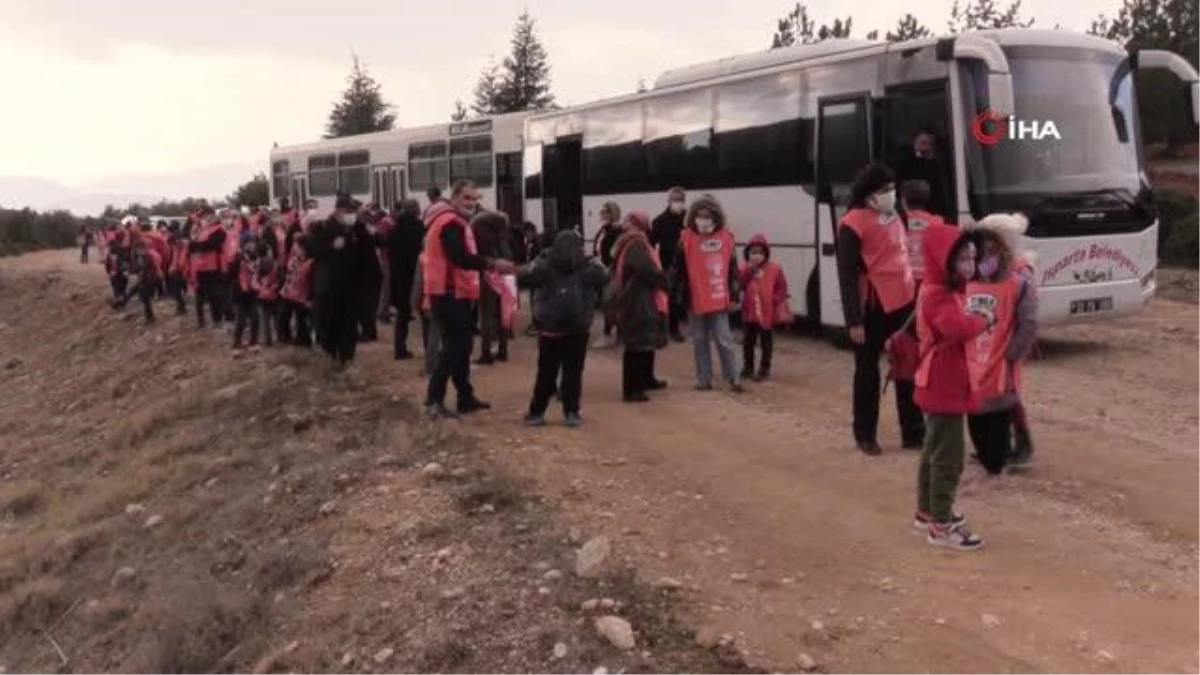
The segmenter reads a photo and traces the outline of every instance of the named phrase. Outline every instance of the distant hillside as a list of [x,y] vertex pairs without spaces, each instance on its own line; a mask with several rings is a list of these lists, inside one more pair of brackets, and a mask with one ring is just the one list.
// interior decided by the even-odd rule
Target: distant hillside
[[163,199],[181,199],[187,197],[220,198],[233,192],[237,186],[249,180],[259,171],[265,171],[265,165],[248,162],[202,167],[166,174],[127,174],[111,176],[74,187],[47,179],[20,176],[0,177],[0,206],[11,208],[27,207],[40,211],[64,209],[79,215],[99,215],[108,203],[122,207],[134,202],[148,204]]

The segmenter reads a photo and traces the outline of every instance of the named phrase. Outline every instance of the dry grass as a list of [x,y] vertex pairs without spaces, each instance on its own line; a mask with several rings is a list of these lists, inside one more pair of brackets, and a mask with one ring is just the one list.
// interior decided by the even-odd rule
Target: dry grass
[[[567,578],[549,599],[535,592],[543,560],[567,570],[572,549],[538,496],[450,426],[421,423],[411,402],[391,400],[380,377],[331,378],[313,353],[282,349],[233,361],[214,335],[168,319],[149,331],[105,307],[98,289],[74,285],[71,279],[5,276],[0,316],[21,318],[0,329],[0,336],[20,357],[0,392],[0,417],[7,442],[0,450],[0,506],[6,529],[0,543],[0,666],[16,671],[59,671],[61,660],[40,632],[52,627],[75,672],[372,671],[372,655],[385,645],[397,650],[385,669],[455,672],[588,671],[602,662],[611,669],[709,671],[737,668],[700,651],[669,617],[672,601],[623,577],[598,582]],[[578,602],[597,595],[620,597],[657,660],[615,653],[578,614]],[[434,460],[453,470],[445,481],[423,481],[418,468]],[[550,649],[559,640],[572,644],[570,659],[554,662]],[[133,568],[132,578],[113,578],[124,567]],[[147,528],[148,517],[161,515],[162,523]]]

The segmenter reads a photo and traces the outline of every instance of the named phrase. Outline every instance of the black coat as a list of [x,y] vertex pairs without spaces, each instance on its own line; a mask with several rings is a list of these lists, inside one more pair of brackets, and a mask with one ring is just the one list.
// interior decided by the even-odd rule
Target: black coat
[[665,347],[668,340],[666,316],[659,312],[654,300],[655,292],[668,289],[668,276],[655,265],[648,240],[639,237],[631,240],[623,238],[615,247],[614,256],[621,257],[623,249],[628,248],[622,259],[620,273],[622,286],[617,292],[615,307],[619,313],[617,324],[618,337],[625,348],[631,351],[649,351]]
[[[332,295],[348,298],[358,286],[361,280],[358,268],[362,245],[352,228],[347,228],[340,222],[332,218],[313,225],[308,238],[308,248],[313,260],[313,270],[312,291],[315,296]],[[345,243],[340,249],[334,247],[334,241],[339,237],[344,237]]]
[[423,247],[426,227],[418,217],[404,213],[397,216],[395,224],[386,237],[384,244],[387,251],[390,269],[391,297],[393,304],[404,318],[411,312],[411,295],[418,259]]

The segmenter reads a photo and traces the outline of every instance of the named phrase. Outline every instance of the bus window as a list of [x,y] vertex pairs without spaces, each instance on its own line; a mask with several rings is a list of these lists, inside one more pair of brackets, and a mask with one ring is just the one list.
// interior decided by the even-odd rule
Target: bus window
[[450,157],[449,164],[449,183],[453,184],[460,180],[470,180],[479,188],[491,187],[493,182],[492,165],[493,161],[491,137],[486,135],[451,140],[449,146]]
[[308,160],[309,188],[309,194],[314,197],[331,196],[337,192],[338,186],[337,156],[333,154],[311,156]]
[[445,141],[432,142],[434,143],[416,144],[409,147],[409,188],[414,192],[422,193],[433,187],[446,187],[448,183],[447,145]]
[[714,176],[715,163],[712,140],[713,98],[711,89],[703,89],[646,100],[646,118],[644,142],[649,178],[647,185],[648,191],[665,190],[674,185],[682,185],[692,188],[710,187]]
[[806,158],[811,154],[807,147],[809,138],[802,136],[800,75],[796,73],[784,73],[719,87],[717,94],[716,137],[716,163],[717,181],[721,187],[748,187],[793,185],[811,181],[811,167]]
[[642,143],[643,123],[642,103],[631,103],[596,109],[587,112],[583,145],[584,194],[595,195],[631,193],[654,190],[646,187],[646,166]]
[[341,191],[351,194],[366,194],[370,192],[370,182],[369,151],[350,151],[340,153],[338,158],[339,174],[339,187]]
[[540,199],[542,195],[542,177],[541,173],[543,148],[541,144],[527,146],[524,150],[522,163],[525,176],[524,185],[524,199]]
[[290,169],[288,160],[278,160],[272,163],[272,194],[276,200],[288,194],[289,189]]

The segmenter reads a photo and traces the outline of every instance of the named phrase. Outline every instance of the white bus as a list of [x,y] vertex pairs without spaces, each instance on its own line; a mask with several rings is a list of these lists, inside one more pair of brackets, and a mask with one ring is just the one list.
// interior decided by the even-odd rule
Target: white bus
[[[1039,253],[1040,320],[1048,325],[1137,312],[1154,296],[1158,229],[1143,161],[1132,69],[1167,68],[1188,84],[1193,121],[1197,111],[1197,73],[1182,57],[1162,51],[1129,53],[1108,40],[1063,31],[1015,29],[972,33],[893,44],[855,40],[838,40],[733,57],[662,73],[650,91],[539,114],[525,121],[525,217],[549,229],[581,225],[587,237],[594,236],[599,205],[608,200],[655,215],[665,207],[665,190],[679,184],[692,196],[706,191],[721,200],[739,245],[758,232],[766,236],[792,287],[794,314],[825,327],[844,327],[835,256],[835,226],[847,207],[850,183],[856,171],[872,160],[890,161],[909,149],[915,130],[934,130],[944,169],[944,216],[960,225],[997,211],[1024,211],[1032,222],[1024,244]],[[992,145],[977,139],[998,131],[990,123],[971,133],[982,110],[1008,121],[1009,132]]]
[[523,201],[521,196],[523,123],[529,113],[514,113],[495,117],[410,128],[318,141],[313,143],[277,148],[270,152],[270,191],[272,203],[286,196],[293,206],[301,207],[308,198],[315,200],[322,215],[332,210],[337,192],[346,191],[361,201],[370,201],[389,209],[396,201],[410,197],[418,199],[424,208],[428,204],[426,190],[438,186],[448,197],[449,186],[459,179],[469,179],[479,186],[485,206],[505,212],[517,224],[523,221]]

